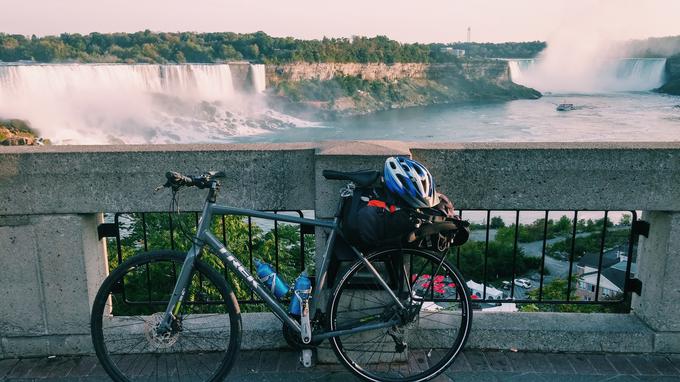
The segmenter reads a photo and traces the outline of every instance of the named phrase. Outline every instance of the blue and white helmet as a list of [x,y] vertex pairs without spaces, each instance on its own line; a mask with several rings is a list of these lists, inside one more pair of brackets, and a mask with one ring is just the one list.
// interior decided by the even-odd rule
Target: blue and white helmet
[[438,198],[435,188],[435,183],[432,176],[425,166],[414,160],[404,157],[388,157],[385,163],[384,172],[384,179],[387,189],[399,197],[409,205],[415,208],[427,208],[432,207],[438,203]]

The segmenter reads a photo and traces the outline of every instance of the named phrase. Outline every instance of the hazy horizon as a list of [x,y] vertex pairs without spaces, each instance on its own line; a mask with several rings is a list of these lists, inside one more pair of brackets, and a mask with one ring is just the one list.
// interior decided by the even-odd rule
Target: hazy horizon
[[417,7],[404,0],[346,1],[329,11],[326,4],[307,0],[300,0],[283,5],[270,2],[251,3],[241,0],[226,3],[218,0],[205,0],[190,6],[179,0],[151,0],[140,2],[129,0],[91,2],[84,0],[66,0],[58,2],[42,2],[38,0],[25,0],[19,3],[7,0],[0,0],[0,33],[45,36],[63,33],[120,32],[134,32],[148,29],[159,32],[178,32],[182,31],[250,33],[260,31],[279,37],[289,36],[304,39],[317,39],[325,37],[340,37],[385,35],[400,42],[453,42],[466,40],[469,25],[473,42],[550,41],[557,36],[570,35],[575,39],[589,37],[621,40],[680,35],[680,25],[676,22],[680,9],[680,1],[659,0],[640,3],[632,0],[575,2],[566,0],[552,1],[520,0],[512,2],[479,1],[472,4],[462,1],[434,0]]

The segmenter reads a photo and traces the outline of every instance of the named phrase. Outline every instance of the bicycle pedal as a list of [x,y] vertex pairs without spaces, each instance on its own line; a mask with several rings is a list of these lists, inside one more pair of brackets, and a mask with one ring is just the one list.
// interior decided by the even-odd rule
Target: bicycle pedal
[[303,349],[301,352],[301,356],[300,361],[302,365],[306,368],[312,367],[313,365],[312,358],[313,352],[312,354],[312,349]]

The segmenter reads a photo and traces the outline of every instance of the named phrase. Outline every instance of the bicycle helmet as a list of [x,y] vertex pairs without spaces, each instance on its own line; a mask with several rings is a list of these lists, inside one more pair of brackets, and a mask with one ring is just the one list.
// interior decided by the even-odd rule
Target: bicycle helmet
[[385,163],[384,172],[384,178],[385,184],[388,190],[399,197],[410,206],[416,208],[427,208],[432,207],[437,204],[439,200],[435,191],[435,183],[432,176],[425,166],[414,160],[404,157],[388,157]]

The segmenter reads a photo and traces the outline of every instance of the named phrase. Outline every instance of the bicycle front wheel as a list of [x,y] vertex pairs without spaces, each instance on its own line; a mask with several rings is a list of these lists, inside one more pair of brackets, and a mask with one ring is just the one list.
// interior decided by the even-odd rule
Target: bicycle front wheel
[[425,381],[435,377],[452,364],[466,341],[471,325],[472,314],[470,298],[464,280],[458,271],[440,255],[427,251],[411,249],[394,249],[374,253],[366,256],[406,309],[402,310],[361,260],[353,264],[339,281],[329,301],[329,330],[344,330],[398,319],[399,323],[389,327],[359,332],[331,338],[331,345],[340,361],[359,377],[371,381]]
[[157,251],[134,256],[121,264],[105,279],[94,300],[91,319],[91,333],[96,354],[106,372],[116,381],[167,380],[221,381],[232,367],[240,344],[241,320],[236,307],[236,301],[223,275],[201,261],[196,261],[191,280],[185,291],[184,302],[174,318],[169,332],[161,333],[156,330],[166,308],[185,258],[184,254],[171,251]]

